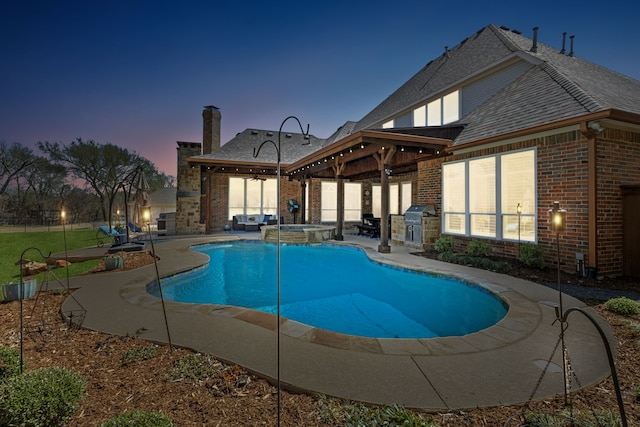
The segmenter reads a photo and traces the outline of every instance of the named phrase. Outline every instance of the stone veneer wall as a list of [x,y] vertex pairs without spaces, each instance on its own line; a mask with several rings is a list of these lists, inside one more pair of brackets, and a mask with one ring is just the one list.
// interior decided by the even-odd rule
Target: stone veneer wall
[[199,166],[195,167],[190,166],[187,162],[187,158],[201,154],[202,144],[190,142],[179,142],[177,150],[178,163],[177,171],[176,230],[176,235],[195,234],[199,234],[204,233],[204,225],[200,221],[201,195],[201,172]]

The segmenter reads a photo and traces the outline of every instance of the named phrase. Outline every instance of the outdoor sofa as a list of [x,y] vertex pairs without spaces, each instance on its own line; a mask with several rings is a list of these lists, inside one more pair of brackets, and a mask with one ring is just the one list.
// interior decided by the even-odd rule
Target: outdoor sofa
[[263,225],[271,224],[275,224],[278,222],[274,217],[272,220],[272,215],[268,214],[263,215],[257,214],[241,214],[233,216],[232,230],[256,231]]

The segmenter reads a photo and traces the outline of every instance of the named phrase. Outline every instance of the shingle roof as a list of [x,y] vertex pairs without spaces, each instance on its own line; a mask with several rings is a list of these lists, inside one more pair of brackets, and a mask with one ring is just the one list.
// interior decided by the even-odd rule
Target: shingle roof
[[492,25],[484,28],[435,59],[431,61],[397,90],[358,122],[356,130],[371,128],[388,118],[437,94],[456,83],[495,63],[513,54],[513,48],[496,36]]
[[[264,145],[257,158],[253,157],[254,149],[258,149],[264,141],[270,140],[278,145],[278,131],[246,129],[215,151],[210,154],[191,157],[192,159],[214,161],[231,161],[245,163],[276,163],[277,156],[274,145],[269,143]],[[280,139],[281,163],[289,164],[316,151],[324,146],[325,140],[310,135],[306,141],[301,133],[283,132]]]
[[[361,130],[379,128],[380,124],[427,101],[464,85],[465,81],[508,61],[518,60],[531,62],[531,68],[502,88],[464,117],[449,126],[463,125],[464,129],[454,140],[453,145],[460,145],[595,112],[614,109],[640,114],[640,82],[575,56],[570,56],[542,43],[538,43],[536,52],[531,52],[532,40],[516,32],[491,24],[475,33],[427,64],[417,73],[358,122],[347,122],[326,140],[310,136],[311,145],[304,145],[303,135],[296,133],[282,133],[281,160],[283,164],[291,164],[323,147],[345,138]],[[259,158],[253,158],[253,150],[269,138],[277,143],[278,133],[273,131],[246,129],[213,153],[194,157],[199,160],[219,162],[230,161],[244,163],[276,163],[275,149],[269,144],[262,149]]]
[[448,90],[464,84],[464,80],[483,70],[518,56],[532,63],[532,68],[499,91],[469,114],[458,121],[466,127],[454,141],[456,145],[541,125],[594,112],[615,109],[640,114],[640,82],[575,56],[569,56],[543,43],[538,43],[537,53],[531,52],[532,40],[515,32],[489,25],[429,63],[408,81],[358,122],[354,130],[377,127],[381,123]]

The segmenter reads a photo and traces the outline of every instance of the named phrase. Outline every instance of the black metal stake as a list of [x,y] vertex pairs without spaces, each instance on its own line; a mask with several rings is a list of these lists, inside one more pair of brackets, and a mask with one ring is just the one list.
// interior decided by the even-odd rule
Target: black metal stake
[[270,143],[275,147],[277,155],[277,201],[276,205],[277,223],[277,302],[277,337],[276,341],[277,346],[276,350],[277,362],[277,426],[281,426],[281,367],[280,352],[281,346],[280,342],[281,294],[281,268],[280,237],[281,223],[280,206],[281,190],[280,186],[281,164],[281,135],[284,124],[290,119],[294,119],[298,122],[301,132],[304,136],[309,136],[309,126],[307,126],[307,131],[305,132],[299,119],[294,116],[289,116],[283,120],[280,126],[277,145],[273,140],[267,140],[261,143],[259,147],[253,149],[253,157],[256,158],[259,154],[261,149],[266,143]]
[[155,249],[151,232],[151,225],[149,221],[147,224],[149,233],[149,237],[151,244],[152,250],[152,254],[154,261],[156,276],[162,308],[164,319],[167,335],[169,345],[171,350],[173,349],[169,326],[168,321],[163,294],[159,272],[157,263],[157,259],[155,253]]

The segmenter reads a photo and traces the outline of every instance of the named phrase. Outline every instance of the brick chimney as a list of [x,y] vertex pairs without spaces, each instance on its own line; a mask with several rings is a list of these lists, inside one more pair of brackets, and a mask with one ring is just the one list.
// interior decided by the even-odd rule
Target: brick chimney
[[214,106],[205,106],[202,114],[203,118],[203,154],[209,154],[220,148],[221,144],[220,138],[221,114],[218,108]]

